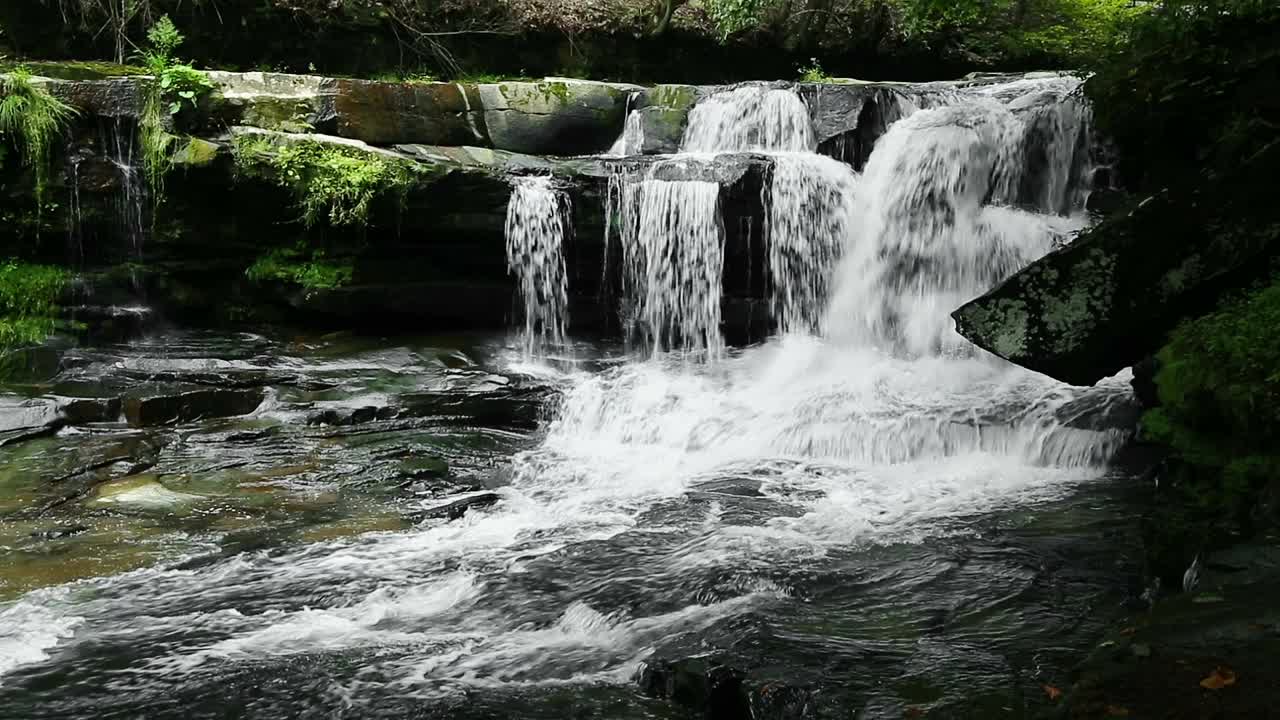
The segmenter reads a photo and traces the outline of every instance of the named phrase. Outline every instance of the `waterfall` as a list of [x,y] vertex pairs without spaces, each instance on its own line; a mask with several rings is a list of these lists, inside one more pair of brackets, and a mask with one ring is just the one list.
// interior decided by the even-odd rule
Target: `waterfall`
[[682,152],[695,153],[766,151],[812,152],[817,145],[807,107],[792,90],[751,85],[712,95],[692,108],[681,148]]
[[768,211],[768,260],[771,279],[771,312],[779,330],[785,332],[809,332],[818,328],[822,308],[829,291],[830,272],[843,251],[846,238],[853,229],[856,176],[845,163],[816,154],[787,153],[775,155]]
[[526,356],[531,357],[550,347],[563,344],[568,320],[568,305],[564,242],[571,225],[569,197],[555,187],[552,178],[545,176],[516,177],[512,182],[513,190],[508,204],[505,227],[506,249],[509,272],[515,276],[522,301],[524,324],[522,340]]
[[146,215],[146,186],[142,171],[138,133],[135,124],[123,118],[108,119],[102,132],[104,153],[115,168],[119,178],[120,189],[116,199],[117,220],[120,231],[129,244],[134,258],[141,259],[147,226]]
[[[1053,247],[1055,243],[1083,225],[1082,204],[1065,207],[1075,160],[1058,158],[1056,164],[1045,169],[1028,162],[1028,140],[1047,131],[1041,115],[1015,112],[1026,95],[1019,92],[1002,104],[999,92],[983,91],[955,104],[919,111],[893,125],[877,145],[860,182],[854,213],[859,219],[841,267],[838,294],[825,312],[824,330],[833,337],[859,346],[888,349],[908,357],[975,352],[970,344],[953,332],[949,311],[979,295]],[[1075,146],[1081,122],[1049,124],[1054,133],[1048,147]],[[1035,213],[1014,207],[1028,194],[1041,200]]]
[[618,216],[622,255],[624,300],[623,319],[629,342],[655,352],[680,349],[705,353],[708,358],[718,358],[724,346],[720,333],[722,282],[724,256],[723,233],[718,210],[719,186],[712,182],[653,179],[653,169],[645,173],[618,172],[612,184],[615,190],[610,193],[611,214]]

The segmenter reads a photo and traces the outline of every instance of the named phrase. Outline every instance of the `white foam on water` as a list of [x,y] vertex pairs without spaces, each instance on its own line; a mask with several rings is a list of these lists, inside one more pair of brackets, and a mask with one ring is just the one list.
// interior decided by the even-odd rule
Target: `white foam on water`
[[66,603],[71,588],[63,587],[33,591],[20,600],[6,605],[0,605],[0,686],[5,675],[20,667],[42,662],[50,657],[49,651],[65,640],[72,637],[77,629],[86,621],[85,617],[66,612]]

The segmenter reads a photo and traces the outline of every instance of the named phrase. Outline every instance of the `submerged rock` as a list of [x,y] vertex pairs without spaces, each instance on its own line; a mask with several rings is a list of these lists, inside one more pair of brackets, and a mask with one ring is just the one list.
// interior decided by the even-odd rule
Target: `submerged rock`
[[424,511],[415,515],[418,521],[430,519],[440,519],[455,520],[461,518],[470,510],[488,507],[497,503],[502,498],[497,493],[485,492],[456,500]]

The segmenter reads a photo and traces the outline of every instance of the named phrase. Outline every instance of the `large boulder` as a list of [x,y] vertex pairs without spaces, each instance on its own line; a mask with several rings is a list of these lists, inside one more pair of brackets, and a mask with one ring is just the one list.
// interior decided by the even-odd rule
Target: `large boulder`
[[1161,192],[1149,197],[1121,216],[1110,218],[1083,234],[1073,243],[1033,263],[990,292],[953,312],[958,331],[976,344],[1015,363],[1073,384],[1089,384],[1142,360],[1163,345],[1168,332],[1182,320],[1212,311],[1222,294],[1267,274],[1280,246],[1280,211],[1262,196],[1273,168],[1280,167],[1280,141],[1273,141],[1233,174],[1208,188]]
[[629,95],[639,87],[570,79],[549,79],[539,82],[511,82],[478,86],[488,135],[494,148],[522,153],[556,155],[578,155],[602,152],[609,149],[622,131]]
[[418,143],[432,145],[488,145],[480,99],[475,86],[450,83],[391,83],[360,80],[338,80],[335,102],[338,135],[376,144]]

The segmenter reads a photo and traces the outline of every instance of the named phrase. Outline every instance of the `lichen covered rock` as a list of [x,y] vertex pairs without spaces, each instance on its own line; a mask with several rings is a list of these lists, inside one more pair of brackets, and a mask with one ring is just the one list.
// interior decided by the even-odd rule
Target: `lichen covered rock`
[[1214,306],[1222,293],[1267,273],[1269,259],[1280,251],[1280,220],[1274,208],[1262,213],[1255,210],[1247,226],[1237,223],[1242,205],[1257,205],[1258,179],[1280,162],[1280,143],[1274,142],[1254,156],[1253,161],[1213,188],[1162,192],[1144,199],[1128,212],[1100,223],[1068,246],[1038,260],[989,293],[953,312],[959,332],[981,347],[1021,365],[1073,384],[1089,384],[1138,362],[1163,345],[1166,335],[1183,319],[1202,315]]

